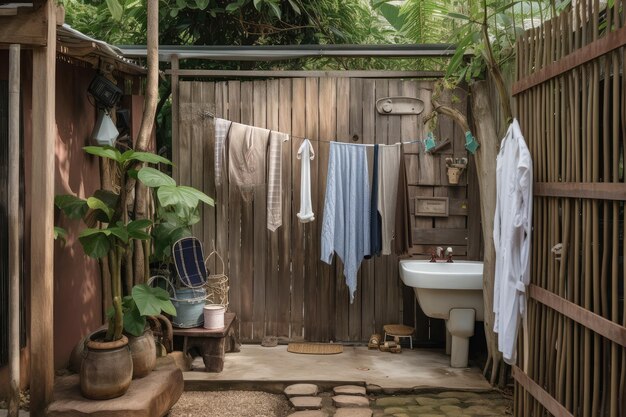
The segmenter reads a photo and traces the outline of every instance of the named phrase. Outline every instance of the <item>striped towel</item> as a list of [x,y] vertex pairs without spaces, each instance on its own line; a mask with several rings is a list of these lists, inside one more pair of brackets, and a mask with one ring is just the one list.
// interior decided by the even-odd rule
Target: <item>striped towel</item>
[[276,231],[282,224],[282,143],[289,140],[289,134],[271,131],[269,141],[269,156],[267,203],[267,226],[270,231]]
[[215,127],[215,182],[216,186],[221,185],[222,181],[222,170],[223,162],[225,158],[225,145],[226,139],[231,123],[231,121],[219,118],[215,118],[214,129]]

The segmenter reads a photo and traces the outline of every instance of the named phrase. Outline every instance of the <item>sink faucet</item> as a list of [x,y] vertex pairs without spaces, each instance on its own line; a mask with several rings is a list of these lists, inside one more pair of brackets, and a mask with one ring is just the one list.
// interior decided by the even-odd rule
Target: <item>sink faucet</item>
[[445,258],[444,255],[444,251],[442,247],[437,247],[436,249],[432,251],[430,261],[431,262],[445,261],[449,263],[453,263],[452,257],[453,253],[453,249],[449,246],[445,251]]
[[453,253],[453,249],[450,247],[448,247],[445,252],[445,256],[448,263],[453,263],[452,257]]

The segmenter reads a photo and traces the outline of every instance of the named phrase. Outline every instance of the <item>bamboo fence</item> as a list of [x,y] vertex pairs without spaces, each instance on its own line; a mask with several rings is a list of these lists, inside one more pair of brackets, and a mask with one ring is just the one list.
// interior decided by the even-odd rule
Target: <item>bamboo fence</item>
[[[624,222],[624,201],[626,197],[624,174],[626,119],[626,83],[623,77],[626,49],[626,19],[623,1],[616,1],[601,9],[599,2],[578,1],[566,11],[538,27],[527,31],[517,41],[517,81],[513,86],[519,120],[533,157],[535,183],[534,192],[531,284],[528,289],[528,331],[520,337],[518,365],[512,369],[516,381],[514,416],[553,416],[611,417],[626,416],[626,310],[624,306],[625,269]],[[524,351],[524,337],[529,349]]]

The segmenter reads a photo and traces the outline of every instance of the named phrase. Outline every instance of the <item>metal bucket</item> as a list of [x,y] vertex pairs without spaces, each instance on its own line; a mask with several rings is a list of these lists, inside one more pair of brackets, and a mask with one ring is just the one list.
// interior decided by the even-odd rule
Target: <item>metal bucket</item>
[[189,328],[202,326],[204,322],[204,309],[206,297],[206,290],[203,288],[181,288],[175,290],[175,295],[171,299],[177,313],[176,317],[172,317],[172,325],[179,328]]

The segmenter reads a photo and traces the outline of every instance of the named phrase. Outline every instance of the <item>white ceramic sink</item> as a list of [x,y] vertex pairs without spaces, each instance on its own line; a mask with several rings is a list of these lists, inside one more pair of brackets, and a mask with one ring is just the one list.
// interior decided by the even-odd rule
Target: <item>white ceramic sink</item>
[[400,260],[400,275],[404,284],[413,288],[420,307],[428,317],[437,318],[446,320],[446,327],[450,336],[447,341],[447,352],[451,354],[451,367],[466,367],[469,344],[469,337],[473,335],[475,321],[484,321],[483,290],[483,263],[471,261],[437,262],[431,262],[427,260]]
[[401,276],[405,285],[416,288],[445,289],[453,289],[482,290],[483,286],[482,278],[483,274],[483,263],[471,261],[454,261],[453,263],[441,262],[434,262],[415,260],[405,260],[400,261],[401,269]]

